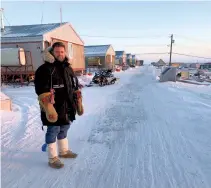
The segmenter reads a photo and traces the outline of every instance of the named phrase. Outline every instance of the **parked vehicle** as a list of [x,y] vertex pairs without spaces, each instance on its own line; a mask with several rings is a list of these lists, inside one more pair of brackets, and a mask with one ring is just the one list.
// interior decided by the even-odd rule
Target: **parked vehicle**
[[130,65],[131,68],[135,68],[135,65]]
[[112,70],[108,69],[110,70],[102,70],[98,72],[96,72],[89,86],[92,86],[93,84],[97,84],[102,87],[103,86],[113,84],[117,81],[117,80],[116,76],[115,78],[112,72]]
[[206,63],[201,65],[200,66],[200,67],[196,73],[194,75],[195,79],[197,76],[197,79],[204,81],[207,80],[205,81],[211,80],[211,63]]

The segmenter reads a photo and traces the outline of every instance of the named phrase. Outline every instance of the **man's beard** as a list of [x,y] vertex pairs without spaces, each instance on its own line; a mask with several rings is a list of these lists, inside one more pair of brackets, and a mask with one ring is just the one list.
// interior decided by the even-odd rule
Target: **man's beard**
[[56,57],[56,60],[60,61],[58,62],[63,62],[65,59],[65,57]]

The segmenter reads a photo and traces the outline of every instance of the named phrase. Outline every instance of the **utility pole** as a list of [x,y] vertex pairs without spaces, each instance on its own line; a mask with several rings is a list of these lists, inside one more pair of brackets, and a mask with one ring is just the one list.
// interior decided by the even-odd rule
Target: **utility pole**
[[4,9],[2,8],[0,8],[1,14],[1,32],[4,32],[4,26],[3,13]]
[[173,34],[172,33],[171,38],[170,51],[170,55],[169,66],[171,66],[171,65],[172,61],[171,63],[172,57],[172,46],[174,42],[175,42],[173,38]]

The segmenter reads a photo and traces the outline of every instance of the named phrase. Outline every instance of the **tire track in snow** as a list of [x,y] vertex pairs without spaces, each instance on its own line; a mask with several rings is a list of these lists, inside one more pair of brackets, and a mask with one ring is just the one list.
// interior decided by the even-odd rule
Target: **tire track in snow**
[[[200,165],[194,165],[195,170],[199,172],[198,177],[193,177],[189,176],[186,172],[187,171],[185,168],[189,169],[192,171],[190,167],[186,165],[184,166],[181,165],[185,163],[183,162],[188,162],[187,164],[189,164],[188,160],[183,157],[188,155],[186,154],[189,153],[193,153],[188,149],[191,148],[187,146],[187,141],[180,137],[178,133],[178,132],[181,128],[184,129],[183,126],[187,128],[188,122],[185,122],[184,119],[177,119],[176,121],[172,121],[175,117],[173,113],[169,113],[166,107],[169,102],[171,102],[171,97],[165,98],[165,99],[163,97],[159,95],[159,88],[155,89],[157,90],[156,97],[158,98],[160,105],[157,102],[157,110],[159,111],[163,110],[163,116],[159,116],[160,120],[160,124],[161,123],[163,122],[165,126],[162,127],[160,126],[157,131],[160,135],[160,142],[164,142],[162,144],[163,151],[165,151],[165,161],[169,162],[171,168],[169,168],[169,175],[167,179],[169,178],[171,183],[170,187],[198,187],[200,186],[207,187],[206,183],[201,183],[206,181],[205,179],[204,181],[204,176],[200,169]],[[183,110],[184,105],[180,107],[180,110]],[[182,174],[180,176],[178,179],[178,174]],[[159,109],[159,106],[163,106],[162,108],[160,107]],[[174,149],[178,149],[175,152]],[[154,115],[158,114],[160,113],[154,113],[156,114]],[[195,153],[197,157],[197,155],[199,154]],[[191,117],[193,113],[192,113],[190,117]],[[155,123],[155,125],[159,125],[157,124]],[[160,100],[163,99],[164,101]]]
[[[33,141],[38,139],[37,134],[39,131],[35,130],[39,114],[31,112],[37,112],[37,107],[38,107],[36,98],[34,93],[32,93],[28,96],[28,92],[32,91],[28,88],[24,88],[19,90],[14,89],[14,94],[10,90],[10,96],[13,101],[13,110],[15,110],[14,114],[20,114],[20,118],[15,121],[7,122],[9,126],[4,129],[3,128],[4,134],[2,138],[3,147],[2,148],[3,153],[2,156],[2,160],[3,168],[8,170],[2,171],[2,177],[6,180],[9,178],[7,173],[9,172],[15,175],[14,172],[16,172],[16,176],[21,173],[22,165],[18,162],[24,160],[28,161],[28,157],[30,156],[30,148],[34,148],[38,144]],[[17,187],[17,184],[14,184],[15,179],[13,177],[7,184],[8,187]],[[35,169],[28,169],[27,175],[22,175],[20,180],[29,175]],[[31,137],[37,137],[34,139],[27,139]],[[29,162],[24,162],[28,167]],[[40,128],[41,130],[41,125]]]
[[[128,178],[129,181],[129,185],[128,185],[124,183],[124,179],[127,179],[128,175],[128,170],[125,166],[129,167],[129,169],[134,166],[136,166],[132,164],[130,167],[131,156],[134,156],[136,158],[137,155],[135,154],[130,155],[130,153],[135,152],[134,148],[133,147],[131,151],[131,146],[133,146],[133,144],[127,144],[130,143],[130,139],[124,137],[128,137],[124,134],[128,133],[129,135],[131,132],[131,128],[130,124],[133,124],[134,131],[136,131],[136,127],[134,122],[136,122],[136,120],[129,119],[130,121],[121,118],[118,122],[118,116],[121,111],[119,105],[117,105],[116,109],[120,109],[116,111],[112,107],[109,111],[106,117],[106,118],[110,120],[110,123],[106,122],[101,124],[105,127],[102,129],[100,128],[101,131],[108,132],[113,132],[113,135],[111,135],[112,139],[110,140],[115,140],[115,144],[114,142],[115,147],[113,146],[108,154],[108,159],[106,163],[105,164],[105,168],[103,168],[103,175],[101,175],[101,179],[98,181],[103,182],[104,186],[108,187],[116,184],[116,182],[122,182],[117,186],[120,187],[126,187],[130,186],[130,184],[135,183],[131,180],[133,179]],[[122,170],[120,176],[114,172],[111,171],[112,167],[116,169],[121,167],[122,165]],[[124,93],[127,100],[125,102],[131,104],[129,105],[133,104],[133,100],[128,99],[127,97],[127,93]],[[117,159],[118,159],[122,158],[121,162],[123,164],[119,166],[117,166]],[[132,114],[129,114],[130,118],[137,117]],[[99,187],[99,183],[94,185],[96,186],[94,187]],[[119,128],[115,126],[116,124],[119,125]],[[114,119],[112,114],[116,115]],[[105,181],[105,175],[107,179],[106,183]],[[108,128],[105,126],[109,125],[110,127]],[[120,115],[124,117],[123,113]],[[118,138],[117,140],[115,139]]]

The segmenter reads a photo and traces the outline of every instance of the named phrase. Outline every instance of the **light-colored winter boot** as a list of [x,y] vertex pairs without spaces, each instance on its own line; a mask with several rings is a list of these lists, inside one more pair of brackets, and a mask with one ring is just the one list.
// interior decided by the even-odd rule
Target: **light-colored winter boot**
[[48,163],[50,167],[58,169],[62,168],[64,165],[60,160],[58,157],[57,153],[57,149],[56,142],[49,144],[48,145],[48,155],[49,161]]
[[64,158],[75,158],[78,156],[76,155],[78,154],[74,153],[68,149],[68,139],[66,138],[59,140],[58,141],[59,157]]

